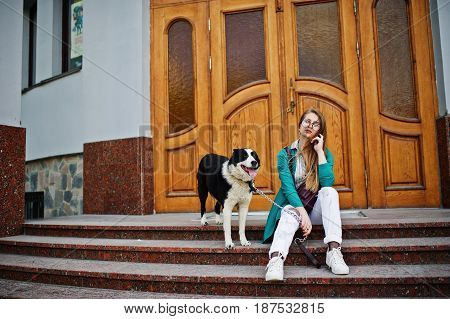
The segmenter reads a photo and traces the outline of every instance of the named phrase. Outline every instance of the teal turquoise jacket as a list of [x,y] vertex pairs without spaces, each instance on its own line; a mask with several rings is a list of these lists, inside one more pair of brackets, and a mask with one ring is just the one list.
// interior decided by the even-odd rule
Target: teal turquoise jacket
[[[293,178],[288,163],[288,157],[286,152],[283,148],[277,155],[277,166],[279,177],[281,182],[281,186],[274,200],[276,203],[282,207],[289,204],[295,207],[304,207],[297,193]],[[319,189],[323,187],[331,187],[334,183],[334,175],[333,170],[334,160],[330,151],[325,147],[325,154],[327,162],[319,165],[318,166]],[[267,219],[262,242],[267,243],[271,242],[275,231],[276,226],[281,214],[281,209],[274,205],[272,205]],[[296,154],[297,150],[293,143],[290,147],[292,155]],[[296,166],[296,161],[294,160],[292,164],[293,173],[295,172]]]

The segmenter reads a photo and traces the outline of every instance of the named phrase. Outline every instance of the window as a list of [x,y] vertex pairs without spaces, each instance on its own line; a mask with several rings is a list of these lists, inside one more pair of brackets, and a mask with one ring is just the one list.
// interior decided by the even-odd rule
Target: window
[[193,57],[194,55],[192,41],[192,25],[187,20],[181,19],[172,23],[168,30],[168,77],[169,99],[169,133],[175,133],[188,128],[195,124],[195,87],[194,64]]
[[[22,62],[23,66],[22,81],[22,88],[25,89],[33,86],[42,84],[59,78],[67,73],[72,73],[73,70],[79,70],[82,66],[83,24],[83,0],[55,0],[51,2],[37,2],[37,0],[24,0],[23,55]],[[52,30],[51,34],[46,30]],[[39,42],[39,46],[35,45]]]
[[35,84],[36,78],[36,69],[35,65],[36,57],[36,39],[37,29],[36,25],[37,13],[37,0],[31,1],[24,1],[24,11],[23,34],[23,54],[22,87],[26,87],[31,86]]

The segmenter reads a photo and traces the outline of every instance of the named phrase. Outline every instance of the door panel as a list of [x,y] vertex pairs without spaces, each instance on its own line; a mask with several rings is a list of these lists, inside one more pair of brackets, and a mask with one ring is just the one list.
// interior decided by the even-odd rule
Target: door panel
[[[197,194],[197,183],[195,174],[199,160],[202,156],[210,151],[210,134],[209,89],[208,84],[209,80],[207,60],[209,55],[208,44],[208,31],[207,26],[208,16],[207,3],[203,2],[174,6],[162,7],[161,3],[156,3],[152,10],[152,58],[151,62],[152,74],[151,82],[152,88],[152,103],[151,108],[153,120],[154,158],[155,208],[157,212],[170,212],[199,210],[199,202]],[[212,202],[208,201],[208,208],[212,209]]]
[[287,114],[289,142],[298,138],[298,121],[303,111],[311,107],[318,108],[325,116],[327,123],[327,137],[325,142],[335,158],[335,188],[339,191],[341,208],[360,207],[367,207],[367,202],[364,171],[364,150],[358,62],[356,51],[356,26],[352,1],[333,1],[321,2],[284,0],[284,31],[286,42],[286,85],[289,91],[289,97]]
[[[226,138],[229,143],[227,143],[225,154],[231,154],[233,146],[239,147],[243,147],[247,145],[252,145],[257,146],[262,141],[270,141],[270,133],[268,123],[270,118],[269,111],[269,103],[268,99],[264,97],[250,101],[242,105],[231,113],[225,116],[225,120],[227,124],[227,134]],[[271,166],[266,164],[271,163],[270,153],[270,149],[262,147],[257,149],[262,165],[258,174],[257,183],[257,188],[274,191],[271,184]]]
[[[230,1],[210,1],[211,30],[211,46],[212,66],[211,75],[212,97],[212,114],[214,130],[213,139],[214,151],[225,156],[230,156],[233,148],[252,148],[257,152],[261,160],[261,169],[255,180],[255,185],[269,195],[275,194],[279,187],[279,181],[276,169],[276,154],[282,148],[281,139],[281,117],[280,102],[278,42],[275,1],[266,0]],[[270,210],[270,203],[256,194],[251,203],[250,210]]]
[[362,63],[368,146],[369,189],[371,206],[379,208],[386,207],[428,206],[435,207],[439,206],[435,127],[434,120],[437,110],[433,89],[432,63],[428,14],[429,10],[426,0],[409,1],[401,0],[392,1],[381,0],[377,1],[360,1],[359,6],[361,35]]

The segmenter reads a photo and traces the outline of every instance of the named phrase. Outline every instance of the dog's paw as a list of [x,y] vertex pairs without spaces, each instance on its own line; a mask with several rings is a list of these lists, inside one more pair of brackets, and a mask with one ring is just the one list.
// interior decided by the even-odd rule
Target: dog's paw
[[247,240],[241,240],[241,246],[251,246],[251,243]]
[[216,223],[217,225],[221,225],[223,224],[223,220],[222,216],[218,215],[216,215]]
[[203,216],[201,219],[201,225],[204,226],[208,225],[208,222],[206,220],[206,216]]
[[227,243],[226,241],[225,245],[225,249],[233,249],[235,246],[233,242],[232,242]]

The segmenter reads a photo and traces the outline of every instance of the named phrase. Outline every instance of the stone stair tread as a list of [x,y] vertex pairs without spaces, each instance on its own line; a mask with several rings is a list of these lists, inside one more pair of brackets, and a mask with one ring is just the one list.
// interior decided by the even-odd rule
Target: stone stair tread
[[[20,246],[30,246],[54,248],[72,248],[93,249],[116,250],[149,251],[184,252],[202,252],[206,253],[210,252],[245,253],[257,253],[266,252],[270,246],[269,244],[263,244],[258,241],[249,241],[253,244],[248,247],[239,246],[238,240],[234,242],[238,245],[232,250],[225,250],[223,240],[149,240],[96,238],[64,237],[21,235],[8,237],[0,238],[0,244],[10,244]],[[347,239],[343,241],[343,251],[364,251],[376,249],[395,251],[404,250],[450,250],[450,237],[421,237],[419,238],[386,238],[364,239]],[[325,251],[326,248],[322,240],[308,240],[305,245],[313,251]]]
[[[126,290],[122,290],[99,288],[92,288],[72,286],[19,281],[13,280],[0,279],[0,298],[17,299],[105,299],[196,299],[237,298],[237,296],[221,296],[209,295],[187,294],[166,293]],[[238,298],[246,298],[243,295]]]
[[[223,282],[238,283],[267,284],[264,280],[265,266],[224,265],[156,264],[149,264],[126,262],[118,262],[42,257],[23,255],[0,254],[0,269],[18,272],[29,272],[41,274],[58,274],[88,277],[97,277],[115,279],[189,282],[214,283]],[[321,284],[337,283],[348,284],[386,284],[423,282],[445,284],[450,283],[450,264],[404,265],[391,265],[381,265],[351,266],[349,276],[336,276],[327,269],[317,269],[312,267],[296,266],[285,266],[285,284],[309,284],[314,283]]]
[[[150,223],[150,224],[125,223],[115,224],[114,225],[105,223],[91,224],[76,224],[72,223],[68,224],[64,224],[24,223],[25,228],[62,229],[83,229],[106,230],[167,230],[190,231],[211,231],[222,230],[224,226],[218,225],[209,225],[205,226],[195,225],[162,225]],[[450,227],[450,219],[446,220],[426,220],[422,219],[418,220],[410,220],[406,219],[395,221],[397,220],[371,220],[371,223],[357,222],[346,222],[343,218],[342,223],[342,229],[358,229],[362,228],[369,229],[392,228],[405,228],[428,227]],[[248,230],[258,230],[263,231],[266,223],[256,224],[247,223],[246,228]],[[233,220],[231,226],[233,230],[238,230],[238,222]],[[322,225],[313,225],[314,226],[322,228]]]
[[[54,227],[63,228],[78,228],[83,227],[92,229],[107,227],[117,229],[137,228],[138,229],[148,229],[159,228],[164,229],[197,230],[213,230],[220,229],[223,227],[215,225],[214,219],[210,219],[210,225],[206,226],[200,226],[200,213],[170,213],[168,214],[162,214],[138,216],[134,215],[92,215],[88,214],[75,216],[66,216],[37,220],[31,220],[24,223],[24,227],[37,227],[50,228]],[[343,228],[364,227],[374,228],[387,227],[408,227],[427,226],[450,227],[450,209],[407,208],[409,209],[360,209],[368,218],[347,218],[343,213],[342,222]],[[266,221],[266,215],[262,214],[254,216],[250,215],[247,218],[247,226],[251,229],[263,229]],[[237,216],[233,216],[232,221],[232,225],[235,229],[238,224],[238,220]],[[213,216],[212,213],[207,216]]]
[[[146,230],[150,231],[155,230],[194,231],[220,231],[224,227],[220,225],[209,225],[205,226],[197,225],[163,225],[151,223],[128,223],[126,222],[111,224],[105,222],[93,223],[41,223],[25,223],[24,228],[53,229],[79,229],[108,231],[115,230]],[[440,219],[441,220],[429,219],[430,220],[422,219],[382,220],[371,220],[370,223],[362,221],[355,222],[342,219],[342,227],[344,230],[357,229],[381,229],[390,228],[394,229],[399,228],[435,227],[450,227],[450,218]],[[252,223],[247,223],[246,230],[254,230],[263,231],[265,226],[265,222],[256,224]],[[238,221],[233,220],[231,226],[233,231],[238,231]],[[321,230],[323,225],[312,225]]]

